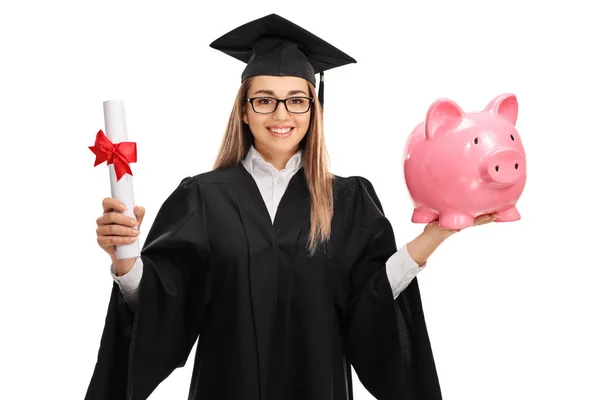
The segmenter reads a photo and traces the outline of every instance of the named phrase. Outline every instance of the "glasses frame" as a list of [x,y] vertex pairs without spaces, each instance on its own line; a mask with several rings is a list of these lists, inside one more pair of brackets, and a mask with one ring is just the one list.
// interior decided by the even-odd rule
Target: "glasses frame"
[[[247,98],[246,102],[250,103],[252,108],[255,113],[260,114],[269,114],[274,113],[277,109],[280,102],[282,102],[287,112],[293,114],[304,114],[310,111],[314,102],[314,98],[307,96],[295,96],[289,97],[285,99],[278,99],[273,97],[265,96],[257,96],[259,97]],[[272,112],[258,112],[255,110],[253,102],[256,99],[270,99],[276,101],[276,104]],[[294,112],[289,110],[286,102],[291,99],[305,99],[309,100],[309,105],[307,110],[303,112]]]

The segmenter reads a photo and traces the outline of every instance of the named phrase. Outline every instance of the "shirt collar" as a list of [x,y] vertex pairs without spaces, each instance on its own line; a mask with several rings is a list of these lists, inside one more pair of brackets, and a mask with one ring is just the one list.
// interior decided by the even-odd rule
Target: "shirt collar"
[[[254,145],[251,146],[243,162],[247,170],[252,174],[254,166],[260,166],[270,168],[275,171],[275,167],[271,163],[267,162],[261,154],[255,149]],[[286,170],[291,170],[295,172],[302,167],[302,149],[299,149],[288,161],[286,164]]]

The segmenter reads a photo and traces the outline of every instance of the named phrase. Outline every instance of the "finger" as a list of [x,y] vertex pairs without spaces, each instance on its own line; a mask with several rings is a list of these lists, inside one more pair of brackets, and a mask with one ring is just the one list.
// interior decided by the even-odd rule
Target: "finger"
[[105,213],[113,211],[113,210],[124,211],[126,208],[124,204],[118,200],[114,198],[108,198],[108,197],[103,199],[102,203],[103,209],[103,213]]
[[137,219],[139,225],[141,225],[142,222],[145,214],[145,208],[141,206],[135,206],[134,209],[134,213]]
[[473,222],[473,226],[480,225],[489,217],[486,215],[478,215]]
[[134,242],[138,237],[122,236],[98,236],[97,243],[102,247],[107,247],[122,244],[129,244]]
[[491,222],[493,220],[497,218],[497,213],[493,213],[486,215],[485,221],[487,222]]
[[113,212],[109,212],[104,214],[97,219],[97,225],[99,226],[101,225],[116,224],[128,226],[134,226],[138,223],[135,219],[128,216],[119,212]]
[[487,216],[481,215],[479,216],[477,216],[473,222],[473,225],[476,225],[480,223],[486,218],[487,218]]
[[114,224],[109,224],[107,225],[103,225],[99,226],[96,230],[97,235],[102,236],[138,236],[140,231],[135,229],[120,225]]
[[104,214],[97,219],[97,225],[99,226],[101,225],[116,224],[128,226],[134,226],[138,224],[137,220],[119,212],[109,212]]
[[487,214],[479,216],[476,219],[477,225],[479,225],[486,224],[491,222],[495,219],[497,215],[496,213],[491,213],[493,214]]

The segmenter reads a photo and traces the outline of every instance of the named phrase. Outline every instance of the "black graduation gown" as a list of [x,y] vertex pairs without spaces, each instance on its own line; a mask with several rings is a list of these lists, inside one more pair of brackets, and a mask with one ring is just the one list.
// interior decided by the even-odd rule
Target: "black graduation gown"
[[364,387],[376,398],[382,400],[441,399],[440,388],[422,308],[417,278],[395,300],[385,270],[386,260],[397,250],[394,233],[371,183],[363,177],[335,177],[331,243],[310,259],[305,249],[310,223],[308,191],[303,167],[294,175],[280,203],[273,224],[255,181],[240,162],[231,167],[185,178],[160,208],[141,252],[144,267],[137,310],[132,313],[115,282],[112,289],[96,364],[86,396],[87,400],[146,399],[176,368],[184,365],[197,338],[189,400],[352,400],[351,363]]

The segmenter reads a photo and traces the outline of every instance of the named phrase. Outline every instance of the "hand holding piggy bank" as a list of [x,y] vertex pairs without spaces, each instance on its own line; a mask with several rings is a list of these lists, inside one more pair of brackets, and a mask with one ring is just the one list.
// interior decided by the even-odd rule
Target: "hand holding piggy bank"
[[413,223],[428,223],[438,220],[442,229],[463,229],[472,225],[478,215],[497,213],[496,222],[516,221],[521,218],[515,205],[523,191],[526,179],[526,165],[525,154],[521,139],[515,128],[518,111],[518,102],[514,94],[503,94],[493,99],[483,111],[465,113],[453,100],[439,99],[430,106],[425,121],[418,125],[409,136],[404,151],[404,172],[406,184],[415,208],[412,217]]

